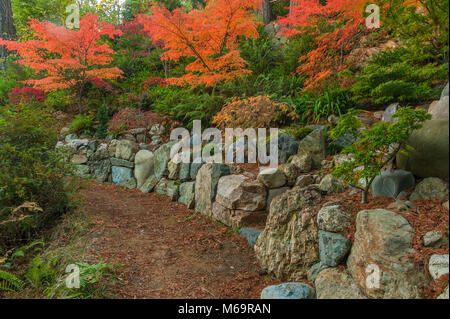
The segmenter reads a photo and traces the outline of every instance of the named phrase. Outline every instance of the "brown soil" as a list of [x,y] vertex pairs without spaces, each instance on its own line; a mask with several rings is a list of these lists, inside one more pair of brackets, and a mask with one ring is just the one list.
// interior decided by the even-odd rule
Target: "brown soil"
[[92,221],[94,225],[88,235],[84,259],[91,262],[97,262],[100,258],[105,262],[113,262],[121,264],[118,282],[111,287],[112,296],[119,298],[259,298],[262,289],[267,285],[278,283],[257,274],[259,269],[252,247],[248,246],[246,239],[237,234],[231,234],[227,228],[199,214],[192,216],[194,212],[181,204],[172,202],[167,197],[154,194],[144,194],[137,190],[126,190],[114,185],[92,182],[80,192],[80,196],[84,202],[82,209]]

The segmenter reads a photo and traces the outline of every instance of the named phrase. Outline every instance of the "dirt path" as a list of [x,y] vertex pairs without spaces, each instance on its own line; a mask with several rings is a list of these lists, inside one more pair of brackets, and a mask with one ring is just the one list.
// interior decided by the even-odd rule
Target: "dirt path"
[[82,208],[95,225],[88,235],[88,243],[85,253],[85,259],[95,262],[101,258],[105,261],[117,262],[124,266],[120,269],[119,282],[112,287],[112,293],[119,298],[258,298],[262,289],[272,283],[257,274],[259,270],[253,250],[248,245],[246,239],[236,234],[230,234],[228,229],[199,214],[189,218],[194,212],[181,204],[172,202],[167,197],[154,194],[144,194],[137,190],[125,190],[115,185],[92,182],[89,186],[82,190],[80,196],[84,202]]

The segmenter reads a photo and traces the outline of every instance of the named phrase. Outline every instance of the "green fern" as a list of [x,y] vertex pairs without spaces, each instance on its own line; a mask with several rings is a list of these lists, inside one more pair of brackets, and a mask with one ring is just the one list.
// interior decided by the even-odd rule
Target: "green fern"
[[18,291],[22,290],[24,285],[23,281],[18,278],[14,275],[5,271],[1,270],[0,271],[0,291]]

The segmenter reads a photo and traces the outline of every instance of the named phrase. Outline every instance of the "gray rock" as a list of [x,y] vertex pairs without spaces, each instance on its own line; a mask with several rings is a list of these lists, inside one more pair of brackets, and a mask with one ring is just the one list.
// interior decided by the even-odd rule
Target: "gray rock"
[[278,170],[282,173],[283,173],[286,178],[286,182],[288,186],[294,186],[295,183],[299,172],[298,173],[298,169],[294,164],[290,163],[285,163],[287,164],[283,164],[279,165]]
[[413,193],[411,194],[410,199],[411,201],[416,200],[422,198],[426,199],[429,198],[444,198],[448,192],[448,188],[445,182],[438,178],[434,178],[430,177],[425,179],[417,185]]
[[134,162],[129,161],[122,159],[116,158],[112,157],[114,158],[110,158],[111,164],[114,166],[118,166],[130,168],[134,168],[135,164]]
[[430,257],[428,268],[429,272],[433,278],[434,280],[438,280],[440,278],[444,275],[449,274],[449,254],[441,255],[435,254]]
[[426,247],[439,247],[445,244],[443,233],[440,231],[430,231],[425,234],[423,239],[425,248]]
[[330,232],[337,232],[335,233],[343,232],[350,224],[350,217],[346,214],[342,212],[340,206],[336,205],[332,205],[330,206],[324,206],[319,212],[317,216],[317,224],[320,230],[324,230]]
[[180,168],[179,175],[179,180],[182,182],[188,181],[192,178],[190,178],[190,173],[191,163],[182,163]]
[[180,196],[178,200],[178,202],[182,203],[190,209],[193,209],[195,205],[195,182],[185,182],[180,185],[179,190]]
[[99,160],[94,162],[90,162],[89,165],[90,172],[95,178],[98,182],[107,182],[109,176],[111,172],[111,164],[109,159],[105,159],[103,160]]
[[150,175],[147,179],[139,189],[144,193],[148,193],[152,192],[155,187],[158,183],[160,179],[161,178],[158,178],[154,175]]
[[257,181],[251,180],[242,175],[228,175],[220,178],[218,183],[216,201],[228,209],[250,211],[260,211],[265,210],[267,194],[264,185]]
[[239,210],[230,209],[222,205],[217,201],[212,204],[211,212],[211,216],[216,220],[224,224],[225,225],[233,228],[249,226],[250,225],[256,223],[264,222],[268,214],[264,211],[257,211],[253,212],[249,211]]
[[89,141],[88,139],[72,139],[67,143],[67,147],[68,147],[72,148],[76,150],[81,148],[84,147],[87,149],[87,148]]
[[262,232],[263,231],[258,229],[252,228],[243,228],[239,229],[239,234],[247,238],[248,244],[252,247],[254,247],[256,243],[257,240]]
[[97,148],[100,144],[100,142],[96,140],[93,140],[88,143],[88,147],[91,151],[95,152],[97,149]]
[[449,84],[447,81],[447,83],[443,90],[442,91],[441,95],[441,99],[446,96],[448,97],[449,95]]
[[321,181],[319,185],[319,187],[322,191],[326,191],[328,195],[338,194],[344,192],[345,190],[344,184],[343,184],[341,180],[334,176],[330,174],[327,174]]
[[215,163],[207,163],[202,166],[198,172],[196,179],[195,199],[196,205],[195,209],[201,213],[210,217],[211,213],[212,203],[215,199],[217,190],[217,186],[220,178],[230,174],[230,169],[227,165],[223,164]]
[[300,141],[298,149],[298,155],[310,154],[312,161],[312,169],[320,168],[321,163],[325,158],[326,154],[325,135],[323,130],[318,130],[316,129],[312,132],[302,140]]
[[203,165],[204,163],[202,162],[198,163],[192,162],[190,166],[190,176],[191,180],[195,180],[197,176],[197,174],[200,169]]
[[263,289],[261,295],[261,299],[315,299],[316,295],[315,294],[314,288],[304,283],[292,282],[289,283],[285,283],[278,285],[269,286]]
[[276,168],[265,168],[267,169],[262,169],[258,175],[258,181],[259,181],[267,187],[270,188],[278,188],[284,186],[286,183],[286,178],[284,174]]
[[449,119],[449,96],[444,96],[438,101],[433,102],[428,110],[428,113],[432,115],[432,119],[434,120],[441,119]]
[[345,270],[336,268],[329,268],[320,272],[315,280],[315,284],[317,296],[318,299],[368,299],[361,290],[351,277]]
[[319,246],[320,262],[325,265],[332,267],[336,266],[342,262],[349,251],[351,246],[349,241],[345,237],[340,234],[319,230]]
[[71,159],[71,163],[76,165],[87,164],[88,160],[87,156],[84,154],[74,154]]
[[135,142],[127,140],[119,140],[115,145],[115,155],[114,157],[118,159],[122,159],[127,161],[131,161],[135,154],[139,151],[139,147],[138,146]]
[[376,176],[371,186],[373,196],[380,197],[396,198],[399,193],[405,190],[412,188],[415,184],[415,180],[413,174],[410,172],[402,170],[397,170],[393,171],[382,171],[380,175]]
[[298,145],[296,141],[294,136],[286,134],[280,134],[278,137],[278,151],[279,163],[286,163],[290,156],[291,156],[297,153],[298,149]]
[[[410,258],[410,254],[415,252],[412,246],[414,230],[405,218],[393,212],[380,209],[374,210],[364,210],[359,212],[356,219],[356,229],[352,249],[347,261],[347,268],[349,273],[367,296],[373,298],[420,298],[421,294],[420,287],[426,280],[421,270],[416,267]],[[371,285],[367,284],[369,273],[372,277]],[[375,269],[379,269],[379,278]]]
[[66,143],[68,143],[73,140],[79,139],[79,137],[75,134],[68,134],[64,137],[66,138],[64,139]]
[[178,198],[179,192],[177,183],[174,181],[163,178],[162,178],[156,186],[155,188],[155,192],[159,194],[169,196],[172,201],[176,201]]
[[384,112],[382,117],[382,121],[385,122],[389,122],[393,121],[394,122],[398,121],[398,119],[392,117],[399,108],[401,107],[399,103],[395,103],[390,105],[389,105]]
[[141,150],[136,153],[134,165],[135,165],[134,173],[137,183],[137,187],[140,188],[145,182],[148,178],[153,172],[154,164],[154,155],[151,151],[145,150]]
[[295,187],[279,196],[272,201],[265,229],[258,239],[255,248],[256,255],[261,267],[278,280],[300,280],[306,277],[307,272],[318,260],[318,253],[317,249],[318,241],[318,232],[314,218],[315,214],[311,207],[319,202],[321,198],[321,192],[316,186],[310,186],[306,188]]
[[123,184],[124,187],[128,189],[133,189],[137,187],[137,183],[135,178],[132,177],[132,178],[128,180],[125,184]]
[[449,120],[432,120],[426,121],[421,129],[413,132],[407,142],[412,148],[408,153],[408,157],[401,153],[397,154],[397,166],[402,169],[412,172],[415,176],[422,177],[449,177]]
[[165,130],[165,127],[163,125],[159,124],[154,124],[149,131],[149,134],[152,135],[156,135],[160,136],[160,135],[164,134]]
[[169,172],[168,171],[168,163],[170,159],[170,155],[171,149],[176,143],[175,141],[172,141],[168,143],[161,146],[155,151],[154,156],[154,175],[158,178],[160,178],[164,176],[168,176]]
[[129,180],[133,178],[133,173],[132,169],[124,167],[114,166],[113,165],[111,169],[112,175],[112,180],[114,184],[120,185],[124,186]]
[[299,173],[307,173],[311,171],[312,170],[312,166],[313,164],[311,155],[309,153],[305,153],[303,154],[299,154],[295,155],[290,158],[290,163],[296,166]]

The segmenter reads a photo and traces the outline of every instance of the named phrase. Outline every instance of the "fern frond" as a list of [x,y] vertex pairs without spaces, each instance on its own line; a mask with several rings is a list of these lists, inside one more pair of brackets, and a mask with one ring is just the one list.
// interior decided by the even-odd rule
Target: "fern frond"
[[0,290],[7,291],[19,291],[23,289],[24,283],[24,282],[11,273],[1,270],[0,271]]

